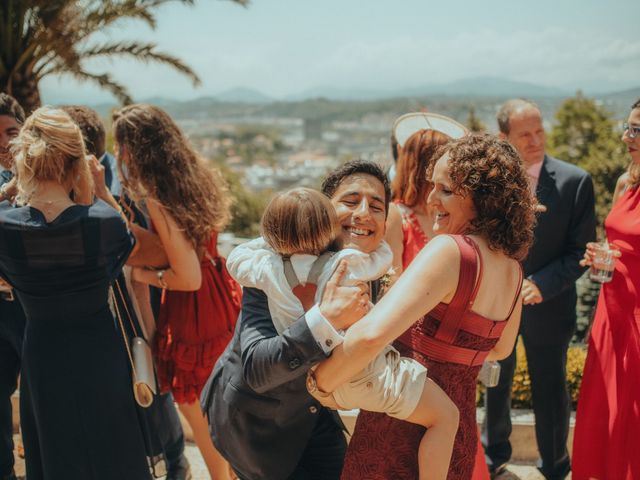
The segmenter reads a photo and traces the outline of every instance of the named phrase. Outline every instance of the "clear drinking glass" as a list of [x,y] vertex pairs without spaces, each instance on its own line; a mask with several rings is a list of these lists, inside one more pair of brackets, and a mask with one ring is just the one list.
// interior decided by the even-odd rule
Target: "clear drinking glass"
[[615,263],[615,258],[613,255],[613,250],[610,249],[608,243],[604,242],[603,243],[599,243],[596,249],[592,264],[590,268],[590,279],[600,283],[606,283],[612,281]]

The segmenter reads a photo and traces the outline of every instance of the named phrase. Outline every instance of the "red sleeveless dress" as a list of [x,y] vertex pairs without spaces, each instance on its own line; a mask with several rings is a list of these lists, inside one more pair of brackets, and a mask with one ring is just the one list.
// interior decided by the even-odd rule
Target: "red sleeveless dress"
[[403,269],[404,271],[415,257],[426,244],[429,239],[420,225],[417,217],[412,209],[396,200],[396,204],[400,212],[402,221],[403,243],[403,252],[402,259]]
[[[458,288],[450,304],[441,303],[401,336],[394,344],[402,355],[415,359],[428,368],[428,376],[442,388],[457,406],[460,412],[460,423],[456,438],[448,475],[449,480],[468,480],[472,478],[478,445],[475,399],[477,375],[484,360],[499,338],[507,321],[493,321],[473,312],[471,308],[482,278],[482,261],[476,245],[469,237],[453,235],[461,253],[461,258]],[[363,411],[358,417],[354,433],[348,447],[341,480],[414,480],[418,478],[417,452],[420,441],[425,431],[424,427],[395,419],[383,414]],[[519,296],[519,289],[511,307],[512,311]],[[480,264],[480,273],[476,282],[478,260]]]
[[619,247],[622,255],[616,261],[612,282],[602,285],[588,345],[588,351],[579,398],[573,447],[572,478],[578,480],[593,478],[601,480],[623,480],[640,479],[640,229],[640,187],[628,189],[613,207],[605,222],[608,242]]
[[[403,254],[402,258],[403,266],[404,271],[429,240],[428,237],[422,228],[414,211],[409,207],[396,200],[396,204],[400,211],[402,220],[403,242]],[[478,443],[474,468],[471,480],[489,480],[489,474],[483,448],[480,442],[480,438],[478,435]]]
[[232,337],[235,323],[241,306],[241,288],[229,274],[225,265],[225,259],[217,254],[217,233],[214,231],[206,247],[200,266],[202,274],[202,285],[198,291],[189,292],[165,290],[163,293],[154,345],[154,349],[159,385],[162,393],[171,392],[178,403],[192,403],[198,401],[200,393],[210,374],[216,361]]

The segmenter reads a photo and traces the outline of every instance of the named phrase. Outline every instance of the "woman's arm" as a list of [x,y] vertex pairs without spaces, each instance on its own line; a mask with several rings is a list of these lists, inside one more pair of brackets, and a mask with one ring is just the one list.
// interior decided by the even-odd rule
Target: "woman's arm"
[[402,228],[402,217],[399,208],[394,204],[390,204],[388,216],[386,222],[385,240],[389,245],[392,251],[393,255],[394,282],[399,277],[403,270],[402,258],[404,249],[403,244],[404,238]]
[[489,353],[486,359],[487,361],[496,360],[502,360],[508,357],[513,350],[518,333],[521,319],[522,307],[522,303],[521,298],[518,298],[514,309],[507,323],[499,340]]
[[630,173],[626,172],[620,176],[617,181],[616,184],[612,200],[612,206],[615,204],[626,190],[628,186],[629,180],[629,174]]
[[149,215],[165,250],[169,261],[169,269],[165,270],[162,279],[167,285],[163,285],[156,271],[135,267],[132,274],[134,280],[161,288],[165,287],[171,290],[194,291],[199,289],[202,281],[200,263],[194,247],[168,211],[156,200],[149,198],[147,204]]
[[449,301],[453,296],[457,287],[460,263],[460,252],[455,242],[450,236],[442,235],[432,239],[417,256],[391,289],[373,309],[361,320],[350,327],[345,336],[344,343],[334,350],[330,358],[322,362],[315,371],[316,382],[320,390],[330,393],[361,370],[386,346],[402,334],[421,317],[443,301]]

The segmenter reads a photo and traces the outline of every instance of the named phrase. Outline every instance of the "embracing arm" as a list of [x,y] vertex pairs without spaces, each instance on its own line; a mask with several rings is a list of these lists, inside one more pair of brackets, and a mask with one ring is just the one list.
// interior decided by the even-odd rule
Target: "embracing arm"
[[241,324],[241,351],[243,374],[248,385],[260,394],[305,374],[312,365],[325,358],[343,339],[336,331],[346,328],[362,317],[369,305],[368,290],[365,285],[343,286],[341,282],[346,272],[346,262],[342,261],[334,274],[327,283],[320,305],[315,306],[294,322],[279,336],[269,313],[267,297],[262,291],[250,288],[244,288]]
[[404,237],[402,229],[402,219],[401,214],[397,205],[391,203],[389,206],[389,211],[386,223],[385,239],[392,251],[393,255],[393,264],[394,276],[395,278],[399,277],[403,270],[403,264],[402,260],[404,247],[403,244]]
[[499,340],[489,353],[486,359],[487,361],[496,360],[502,360],[508,357],[513,350],[518,334],[520,325],[522,309],[522,301],[517,301],[514,309],[511,315],[507,321],[507,323]]
[[[169,267],[162,276],[169,290],[190,291],[199,290],[202,279],[199,259],[194,247],[170,213],[156,200],[149,198],[147,204],[149,215],[156,229],[168,258]],[[134,266],[133,275],[134,280],[162,288],[156,271],[148,270]]]
[[276,330],[268,309],[267,297],[263,291],[252,288],[244,288],[243,295],[241,317],[241,356],[244,379],[253,390],[259,393],[263,393],[305,374],[310,366],[326,358],[325,353],[312,334],[304,316],[298,319],[279,336]]
[[450,300],[455,292],[458,280],[460,263],[460,253],[454,240],[450,237],[443,235],[435,238],[420,252],[394,285],[369,314],[349,328],[345,336],[344,343],[333,351],[331,357],[320,364],[315,372],[318,387],[323,391],[330,392],[362,370],[384,347],[402,334],[418,320],[441,302]]

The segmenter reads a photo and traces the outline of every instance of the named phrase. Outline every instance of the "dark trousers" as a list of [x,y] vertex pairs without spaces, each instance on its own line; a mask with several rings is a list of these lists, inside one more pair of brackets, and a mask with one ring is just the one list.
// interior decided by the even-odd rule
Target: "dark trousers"
[[294,472],[285,480],[339,480],[343,466],[347,445],[344,432],[332,417],[328,410],[323,408],[313,431],[312,435]]
[[180,421],[172,395],[169,393],[155,396],[153,403],[149,409],[151,417],[160,441],[163,447],[167,462],[167,467],[169,471],[181,467],[186,460],[184,456],[185,443],[183,430]]
[[[533,345],[524,338],[524,343],[531,384],[536,436],[541,462],[539,469],[547,479],[563,479],[570,470],[570,460],[566,445],[568,436],[571,404],[566,381],[566,365],[568,344],[547,346]],[[510,414],[511,390],[516,363],[515,348],[511,355],[501,362],[501,372],[498,386],[487,389],[486,402],[486,412],[482,438],[485,451],[491,462],[496,467],[511,459],[512,449],[509,439],[512,429]]]
[[22,347],[25,325],[25,317],[21,305],[17,299],[11,302],[0,299],[0,479],[12,472],[14,464],[13,448],[14,450],[13,437],[12,410],[11,397],[17,388],[17,381],[20,370]]

